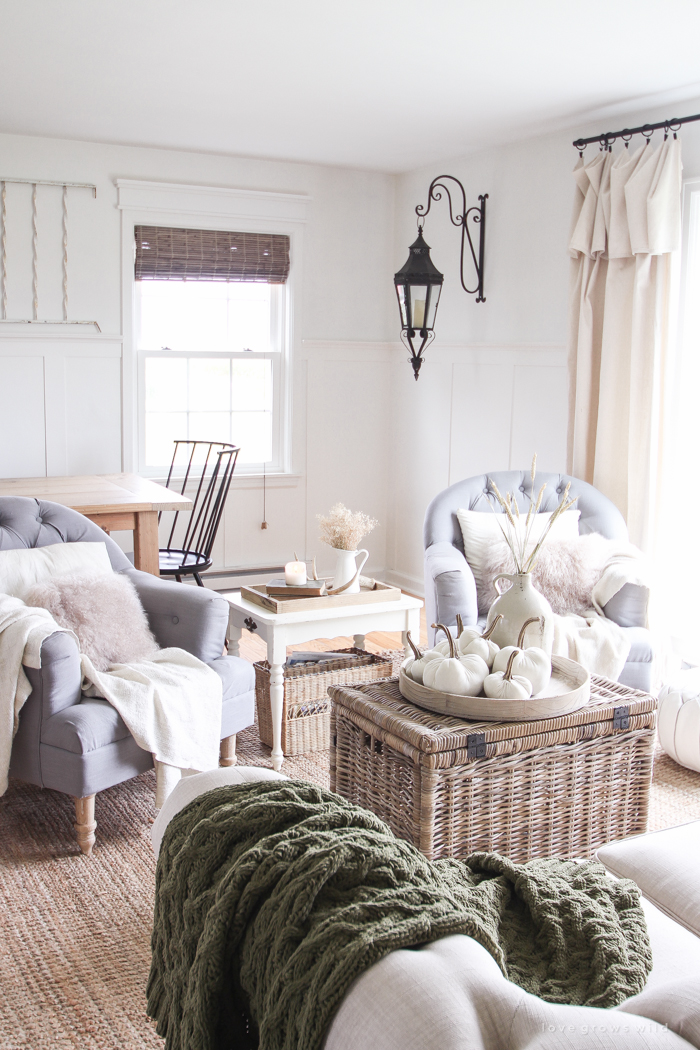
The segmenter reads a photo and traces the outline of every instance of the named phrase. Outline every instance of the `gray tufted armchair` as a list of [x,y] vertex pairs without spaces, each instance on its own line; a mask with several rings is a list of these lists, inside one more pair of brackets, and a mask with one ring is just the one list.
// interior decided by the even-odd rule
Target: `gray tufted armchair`
[[[118,713],[106,700],[82,698],[79,654],[74,639],[65,633],[54,633],[42,644],[40,669],[24,668],[33,689],[20,713],[19,727],[12,747],[10,775],[24,781],[72,795],[76,801],[76,829],[81,850],[89,855],[95,840],[94,794],[153,768],[152,755],[138,746]],[[228,602],[214,592],[167,581],[134,569],[120,548],[98,526],[79,513],[55,503],[22,497],[1,497],[0,502],[0,550],[37,547],[64,542],[104,542],[114,571],[127,574],[135,587],[159,646],[183,648],[211,666],[223,681],[222,736],[222,765],[235,763],[235,734],[254,722],[254,668],[242,658],[222,656],[228,621]]]
[[[492,513],[491,504],[487,497],[489,477],[494,481],[502,493],[511,492],[516,496],[520,511],[527,512],[532,486],[529,472],[509,471],[473,477],[454,484],[437,495],[427,508],[424,525],[424,565],[426,616],[428,624],[439,622],[449,626],[456,624],[456,614],[460,612],[466,625],[478,623],[477,594],[475,580],[464,554],[463,538],[456,510],[463,509]],[[631,687],[649,691],[653,653],[650,632],[646,629],[647,591],[637,585],[627,583],[604,608],[605,615],[630,632],[631,647],[629,656],[619,681]],[[579,497],[575,507],[580,511],[579,534],[598,533],[609,539],[628,540],[628,533],[624,518],[612,502],[590,484],[564,474],[540,473],[535,483],[537,489],[546,482],[547,487],[540,510],[544,512],[555,510],[566,483],[571,482],[570,496]]]

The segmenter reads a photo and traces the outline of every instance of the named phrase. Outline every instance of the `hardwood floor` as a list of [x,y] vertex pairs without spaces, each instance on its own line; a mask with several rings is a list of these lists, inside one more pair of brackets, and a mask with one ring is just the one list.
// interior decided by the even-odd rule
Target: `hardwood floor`
[[[366,636],[366,648],[371,652],[380,652],[399,649],[403,647],[400,633],[380,632],[372,632]],[[351,636],[326,639],[318,639],[301,643],[288,647],[289,652],[298,649],[310,651],[322,651],[352,647],[354,643]],[[240,647],[240,655],[252,662],[266,659],[266,647],[264,642],[256,635],[248,631],[244,631],[241,638]],[[422,646],[427,646],[427,632],[424,607],[421,614],[420,640],[415,641]]]

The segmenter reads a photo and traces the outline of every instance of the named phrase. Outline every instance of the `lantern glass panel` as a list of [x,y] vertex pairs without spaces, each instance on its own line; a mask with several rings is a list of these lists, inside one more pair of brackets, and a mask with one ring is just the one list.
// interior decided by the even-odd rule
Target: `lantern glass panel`
[[411,285],[411,326],[415,329],[419,330],[425,328],[426,319],[426,303],[428,296],[429,287],[426,285]]
[[401,317],[402,327],[405,328],[409,327],[408,318],[407,287],[402,283],[397,282],[395,286],[399,303]]
[[425,322],[425,327],[429,329],[434,329],[436,312],[441,292],[442,284],[430,285],[429,292],[429,298]]

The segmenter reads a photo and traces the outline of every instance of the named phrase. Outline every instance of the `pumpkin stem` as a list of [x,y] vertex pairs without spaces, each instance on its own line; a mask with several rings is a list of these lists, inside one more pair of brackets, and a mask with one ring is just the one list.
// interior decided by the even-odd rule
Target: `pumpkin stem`
[[515,658],[518,653],[518,649],[514,649],[511,653],[508,662],[504,676],[504,681],[510,681],[512,677],[512,671],[513,663]]
[[450,658],[455,660],[456,654],[454,640],[450,631],[442,624],[438,623],[438,624],[431,625],[436,629],[441,629],[445,634],[447,638],[449,644]]
[[456,613],[456,621],[458,634],[458,638],[462,633],[464,628],[462,617],[460,613]]
[[412,640],[410,631],[407,631],[406,634],[407,640],[414,654],[416,660],[421,659],[421,654],[420,652]]
[[481,637],[485,640],[488,640],[491,636],[499,622],[503,617],[502,613],[497,615],[487,629],[483,633]]
[[541,623],[541,617],[535,617],[527,620],[523,625],[519,634],[517,643],[517,647],[522,649],[526,630],[530,624],[537,623]]

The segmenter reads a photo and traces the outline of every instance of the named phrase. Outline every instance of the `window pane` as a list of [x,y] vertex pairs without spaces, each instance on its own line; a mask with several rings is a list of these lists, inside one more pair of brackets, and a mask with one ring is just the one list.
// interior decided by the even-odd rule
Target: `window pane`
[[230,372],[231,362],[227,359],[190,358],[189,363],[189,410],[194,411],[212,411],[219,410],[228,412],[230,408]]
[[232,350],[236,352],[244,351],[269,352],[270,348],[270,285],[239,284],[237,293],[230,296],[229,305],[229,336]]
[[233,410],[272,411],[272,362],[268,359],[262,359],[242,360],[231,360],[232,378],[232,406]]
[[155,467],[169,465],[172,459],[175,439],[187,439],[187,414],[183,412],[147,412],[145,424],[146,465]]
[[232,418],[232,439],[240,448],[239,463],[258,463],[271,461],[272,455],[272,413],[235,412]]
[[141,313],[139,344],[141,350],[158,351],[167,348],[179,353],[212,352],[268,352],[272,349],[270,337],[272,286],[262,283],[237,282],[159,281],[142,281],[137,284]]
[[146,381],[145,388],[146,411],[170,411],[187,410],[187,361],[164,358],[147,358],[145,372]]
[[141,301],[141,327],[140,348],[153,351],[167,348],[178,352],[225,351],[229,349],[227,338],[227,305],[225,295],[210,293],[212,288],[226,288],[207,282],[151,281],[139,282]]
[[230,442],[231,420],[230,412],[199,412],[189,414],[189,438],[193,440]]

